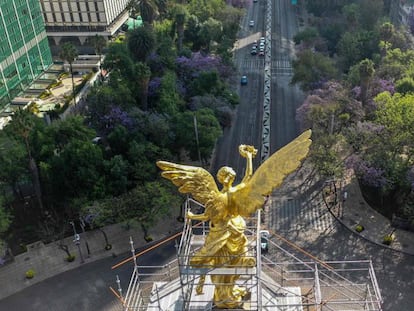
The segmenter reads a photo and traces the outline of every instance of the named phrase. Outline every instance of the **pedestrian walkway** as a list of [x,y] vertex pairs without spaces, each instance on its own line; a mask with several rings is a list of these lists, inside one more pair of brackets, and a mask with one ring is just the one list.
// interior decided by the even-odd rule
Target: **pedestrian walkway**
[[[116,224],[103,228],[111,245],[111,249],[107,250],[105,248],[106,242],[103,233],[99,230],[90,231],[80,234],[80,247],[79,249],[73,241],[73,236],[68,237],[63,240],[63,244],[68,246],[69,252],[77,257],[72,263],[66,260],[67,255],[63,250],[59,248],[59,241],[50,243],[45,245],[40,241],[27,246],[27,252],[14,257],[12,262],[0,267],[0,278],[1,282],[0,291],[0,300],[8,296],[18,292],[34,284],[66,271],[77,268],[85,263],[93,262],[100,259],[125,253],[131,250],[130,237],[133,239],[135,249],[148,245],[144,238],[144,234],[140,228],[128,228],[122,224]],[[165,220],[161,221],[153,228],[148,231],[154,241],[160,240],[173,234],[181,230],[183,224],[176,221],[174,217],[166,217]],[[26,279],[25,274],[29,269],[33,269],[36,275],[31,279]],[[87,242],[90,252],[90,256],[88,253],[85,242]]]
[[[330,208],[332,214],[338,222],[356,234],[371,242],[386,248],[412,255],[414,256],[414,232],[395,228],[391,226],[391,221],[387,218],[370,207],[363,197],[357,179],[352,175],[346,178],[341,186],[338,185],[337,201],[337,205]],[[393,240],[389,246],[383,244],[385,235],[391,235]],[[361,225],[364,229],[359,234],[356,230],[356,225]],[[346,200],[343,200],[343,196],[346,191]]]

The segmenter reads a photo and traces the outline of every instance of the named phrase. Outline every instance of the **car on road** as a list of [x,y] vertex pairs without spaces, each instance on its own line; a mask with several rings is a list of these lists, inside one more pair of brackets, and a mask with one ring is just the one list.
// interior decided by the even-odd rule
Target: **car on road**
[[270,234],[268,230],[261,230],[260,233],[260,244],[262,252],[268,252],[269,246],[269,240]]
[[255,25],[254,20],[250,20],[249,25],[249,27],[254,27],[254,23]]
[[241,78],[241,85],[247,85],[248,80],[246,75],[243,75]]

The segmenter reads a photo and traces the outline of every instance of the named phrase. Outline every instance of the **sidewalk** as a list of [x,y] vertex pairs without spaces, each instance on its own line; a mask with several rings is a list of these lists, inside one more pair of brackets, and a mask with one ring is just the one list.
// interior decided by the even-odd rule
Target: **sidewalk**
[[[104,228],[105,232],[112,247],[110,250],[105,250],[105,240],[103,234],[98,230],[90,231],[80,234],[81,240],[81,251],[85,263],[81,263],[79,250],[73,242],[73,236],[64,239],[64,242],[69,248],[70,253],[76,256],[75,261],[71,262],[66,261],[67,254],[58,247],[58,241],[47,244],[46,245],[41,242],[37,242],[27,246],[27,252],[14,257],[12,262],[0,267],[0,280],[2,280],[0,290],[0,300],[39,282],[66,271],[77,268],[81,265],[101,259],[122,254],[131,250],[130,237],[132,237],[135,249],[151,244],[146,242],[142,230],[136,228],[126,229],[125,225],[115,224]],[[174,217],[169,216],[148,231],[154,241],[158,241],[175,233],[181,231],[182,223],[177,222]],[[36,272],[34,278],[30,279],[26,279],[25,274],[28,269],[32,269]],[[90,256],[88,257],[85,241],[87,241],[90,249]]]
[[[414,256],[414,232],[398,229],[391,226],[390,220],[376,211],[367,204],[363,197],[357,180],[353,176],[346,179],[341,189],[338,196],[339,205],[330,209],[331,213],[336,219],[339,222],[355,234],[359,235],[370,242],[390,249]],[[392,234],[393,240],[389,246],[383,244],[384,236]],[[363,226],[364,230],[359,233],[354,229],[358,224]],[[345,201],[342,201],[344,191],[348,193]]]

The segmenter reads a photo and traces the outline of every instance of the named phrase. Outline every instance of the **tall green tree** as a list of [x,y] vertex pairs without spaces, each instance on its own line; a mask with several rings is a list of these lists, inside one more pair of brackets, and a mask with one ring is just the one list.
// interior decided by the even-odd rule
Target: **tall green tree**
[[141,62],[139,62],[135,64],[136,79],[138,85],[138,89],[139,101],[141,104],[141,106],[144,111],[148,110],[148,85],[151,74],[151,71],[149,67],[145,64]]
[[78,51],[75,46],[71,43],[67,42],[62,45],[60,52],[60,58],[64,60],[69,63],[69,67],[71,75],[72,85],[72,97],[73,95],[74,104],[76,104],[75,91],[75,86],[73,72],[73,63],[78,56]]
[[134,78],[133,65],[133,61],[130,54],[126,43],[111,43],[108,48],[108,52],[106,53],[105,58],[103,65],[103,68],[112,71],[119,71],[125,79],[133,80]]
[[130,52],[134,59],[137,61],[145,62],[147,58],[150,54],[155,48],[155,36],[153,32],[152,28],[144,26],[145,27],[140,27],[132,30],[128,32],[127,37],[127,45]]
[[148,24],[152,25],[154,21],[157,17],[159,14],[157,2],[156,0],[138,0],[138,5],[139,11],[144,22],[148,23]]
[[31,138],[32,140],[32,134],[38,124],[42,121],[28,111],[27,110],[19,109],[14,113],[12,121],[5,127],[6,134],[10,137],[13,137],[24,144],[27,158],[28,167],[31,174],[33,186],[36,194],[36,197],[40,210],[43,211],[43,204],[41,186],[39,175],[38,164],[32,153],[33,148]]
[[177,47],[179,53],[181,51],[183,47],[184,29],[188,14],[186,10],[185,6],[176,4],[173,9],[173,15],[175,26],[177,33]]
[[0,136],[0,183],[12,189],[15,198],[23,199],[20,194],[19,185],[22,181],[30,179],[29,171],[27,165],[27,160],[26,149],[24,143],[12,138],[7,136],[4,131],[1,131]]
[[364,105],[367,103],[368,97],[367,99],[369,85],[373,77],[375,72],[373,60],[365,59],[358,64],[359,68],[360,81],[361,91],[361,100]]
[[406,76],[407,70],[414,67],[414,50],[409,50],[403,51],[397,48],[398,49],[392,49],[387,51],[386,56],[382,60],[381,65],[377,71],[379,76],[384,79],[398,80]]
[[222,133],[220,125],[212,110],[207,108],[204,108],[194,112],[188,111],[181,114],[177,114],[173,120],[175,128],[177,153],[182,149],[187,152],[190,158],[195,161],[201,159],[202,165],[204,165],[211,156],[216,140]]
[[181,111],[184,105],[183,100],[178,92],[177,87],[177,78],[175,72],[171,71],[167,71],[163,77],[162,76],[160,91],[160,97],[159,102],[154,106],[155,110],[159,113],[166,113],[167,115],[174,116],[177,112]]
[[211,17],[201,24],[200,29],[198,33],[199,37],[204,49],[207,51],[210,51],[211,42],[215,42],[219,41],[222,35],[222,32],[223,28],[221,22]]
[[343,71],[347,72],[350,68],[352,66],[356,64],[360,61],[366,58],[371,59],[375,53],[379,54],[379,50],[377,32],[362,30],[357,32],[345,32],[338,43],[337,49]]
[[293,67],[294,73],[291,82],[293,84],[299,84],[302,89],[306,91],[314,89],[319,87],[325,82],[336,77],[339,74],[332,59],[320,53],[309,50],[304,50],[298,55],[298,59],[293,62]]

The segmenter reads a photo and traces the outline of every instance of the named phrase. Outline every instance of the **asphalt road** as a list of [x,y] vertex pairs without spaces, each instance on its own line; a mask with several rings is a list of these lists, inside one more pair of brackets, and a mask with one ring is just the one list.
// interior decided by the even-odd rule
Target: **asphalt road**
[[296,110],[303,102],[304,96],[298,87],[290,85],[290,81],[292,77],[292,70],[291,63],[295,56],[295,49],[293,41],[293,36],[298,32],[297,19],[290,1],[284,0],[273,2],[272,23],[272,62],[271,69],[272,73],[271,100],[271,141],[270,148],[272,153],[279,149],[295,138],[299,132],[295,119]]
[[[133,264],[130,262],[114,270],[111,267],[126,258],[130,257],[131,253],[126,253],[114,258],[110,257],[83,265],[76,269],[63,273],[31,286],[20,292],[1,300],[0,305],[0,310],[18,311],[22,310],[35,311],[89,311],[93,310],[106,311],[118,311],[122,310],[121,305],[118,300],[109,288],[117,289],[116,279],[116,275],[119,276],[124,294],[125,294],[133,269]],[[176,258],[175,253],[174,241],[170,241],[156,249],[145,254],[138,258],[138,265],[154,265],[154,266],[166,264]]]
[[[237,68],[237,74],[234,78],[234,82],[237,86],[237,90],[240,97],[240,103],[234,116],[233,122],[231,127],[224,130],[224,134],[218,141],[216,147],[217,152],[211,167],[211,172],[215,174],[221,166],[231,166],[238,174],[236,180],[239,181],[243,178],[246,162],[245,158],[239,157],[238,146],[242,144],[247,144],[255,146],[258,150],[258,155],[254,160],[255,167],[259,166],[262,123],[263,105],[263,80],[264,58],[260,56],[250,54],[253,41],[258,41],[263,34],[264,28],[264,17],[265,7],[263,1],[259,1],[250,7],[242,23],[242,28],[239,34],[238,45],[234,54],[235,63]],[[240,77],[245,74],[249,80],[247,85],[240,85]],[[252,27],[248,26],[249,20],[254,20],[256,24]]]

